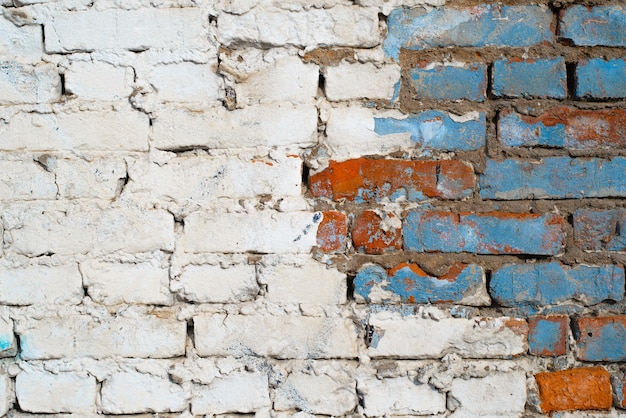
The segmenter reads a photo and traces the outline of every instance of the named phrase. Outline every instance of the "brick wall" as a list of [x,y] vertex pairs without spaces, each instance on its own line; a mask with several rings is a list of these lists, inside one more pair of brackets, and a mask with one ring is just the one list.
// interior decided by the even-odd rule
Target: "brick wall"
[[598,417],[626,415],[626,313],[624,264],[626,253],[626,5],[609,1],[508,1],[504,4],[435,0],[0,0],[0,399],[1,417],[79,416],[196,417],[428,416],[453,417]]

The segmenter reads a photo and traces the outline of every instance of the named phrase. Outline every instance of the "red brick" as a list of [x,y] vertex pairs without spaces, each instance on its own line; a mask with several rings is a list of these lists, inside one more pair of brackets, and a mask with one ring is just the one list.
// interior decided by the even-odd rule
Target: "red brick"
[[611,408],[612,402],[612,395],[609,372],[600,367],[593,368],[581,368],[563,371],[539,373],[535,376],[539,389],[541,410],[545,413],[555,411],[578,410],[607,410]]
[[476,179],[472,167],[464,162],[454,160],[432,161],[376,160],[361,158],[342,162],[331,161],[329,167],[311,177],[311,191],[314,197],[323,197],[335,200],[346,199],[352,201],[379,201],[385,198],[397,199],[402,198],[413,201],[436,197],[450,199],[458,199],[472,195],[476,183]]
[[344,250],[347,242],[347,219],[344,213],[336,211],[325,211],[317,231],[317,244],[323,252],[340,252]]
[[[382,227],[383,220],[375,211],[364,211],[356,220],[352,232],[352,237],[355,248],[359,251],[363,251],[369,254],[381,254],[388,250],[401,249],[402,245],[402,235],[401,223],[399,228],[390,227],[386,228]],[[390,213],[382,215],[392,220],[396,216]]]

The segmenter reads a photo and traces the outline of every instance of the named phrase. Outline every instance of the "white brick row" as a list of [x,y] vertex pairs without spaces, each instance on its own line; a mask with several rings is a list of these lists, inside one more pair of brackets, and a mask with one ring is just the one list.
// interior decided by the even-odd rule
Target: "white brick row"
[[0,304],[24,306],[28,305],[56,304],[61,305],[75,305],[81,303],[83,295],[82,278],[76,264],[70,264],[59,266],[33,265],[19,268],[0,267]]
[[26,65],[13,62],[0,62],[0,90],[2,93],[0,96],[0,104],[5,105],[47,103],[55,102],[60,99],[61,93],[61,80],[56,65],[44,63],[34,65]]
[[264,408],[269,408],[271,404],[269,394],[268,379],[266,375],[258,373],[236,372],[223,377],[217,377],[209,385],[193,385],[193,397],[191,410],[194,415],[203,414],[246,413],[252,413]]
[[62,372],[55,374],[47,371],[27,370],[18,374],[16,378],[16,394],[19,405],[23,411],[39,413],[94,413],[96,401],[96,381],[94,377],[82,373]]
[[133,83],[134,73],[132,68],[119,66],[115,66],[105,62],[82,62],[78,61],[72,63],[70,67],[65,71],[65,83],[66,93],[75,95],[81,98],[99,100],[121,100],[129,97],[133,91]]
[[464,379],[454,379],[450,388],[448,406],[455,411],[451,416],[456,417],[514,416],[521,416],[524,412],[526,401],[526,375],[522,372],[514,372],[510,373],[494,373],[485,377]]
[[41,27],[33,25],[17,26],[0,14],[0,56],[7,58],[11,57],[11,60],[26,62],[37,62],[41,57],[43,50],[43,39]]
[[253,300],[259,292],[256,276],[255,266],[246,264],[231,265],[227,268],[223,268],[219,265],[206,265],[189,265],[184,267],[177,282],[173,282],[173,286],[186,301],[201,303],[233,303]]
[[396,377],[379,379],[373,376],[359,378],[358,389],[363,398],[364,413],[368,416],[409,415],[427,415],[432,416],[446,412],[446,396],[429,385],[417,383],[407,377]]
[[396,64],[385,64],[379,67],[376,66],[372,63],[342,63],[338,65],[326,68],[325,73],[325,92],[328,99],[332,101],[341,101],[356,100],[365,98],[368,99],[391,100],[394,94],[396,85],[400,80],[400,66]]

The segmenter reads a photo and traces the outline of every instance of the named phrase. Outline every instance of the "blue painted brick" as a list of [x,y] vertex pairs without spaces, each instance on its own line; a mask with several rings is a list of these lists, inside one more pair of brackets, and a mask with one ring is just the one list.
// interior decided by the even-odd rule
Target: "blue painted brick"
[[446,7],[429,10],[423,8],[401,9],[392,10],[388,18],[388,33],[383,45],[386,55],[398,60],[400,48],[412,50],[454,46],[482,47],[487,46],[511,46],[515,47],[530,46],[553,41],[554,36],[551,28],[552,14],[549,9],[536,6],[508,6],[481,5],[470,8],[454,8]]
[[619,98],[626,97],[626,59],[622,58],[605,61],[597,58],[579,62],[576,71],[576,95],[579,97],[604,98]]
[[557,255],[563,246],[565,233],[564,218],[555,214],[517,214],[497,212],[480,214],[421,211],[410,211],[403,224],[404,245],[406,250],[418,252],[446,252],[455,253],[466,252],[482,254],[522,254]]
[[619,301],[623,300],[625,280],[623,267],[611,265],[595,266],[586,266],[582,265],[571,268],[556,262],[537,264],[521,264],[507,265],[493,272],[490,284],[490,293],[493,299],[503,306],[513,307],[529,305],[536,306],[551,305],[573,300],[578,301],[586,305],[593,305],[606,300]]
[[441,277],[430,276],[415,264],[403,263],[388,272],[379,265],[367,265],[359,271],[354,281],[355,294],[370,302],[373,291],[378,295],[389,295],[387,300],[375,300],[375,302],[382,302],[399,301],[403,303],[434,303],[447,302],[484,305],[488,303],[488,298],[475,297],[485,289],[485,275],[482,267],[475,265],[455,264],[447,274]]
[[487,160],[484,171],[480,178],[480,196],[485,199],[493,199],[512,200],[534,198],[572,198],[595,197],[626,197],[626,157],[616,157],[611,160],[591,158],[547,157],[539,161],[529,161],[513,159],[508,159],[503,161]]
[[606,5],[602,6],[588,7],[580,5],[576,5],[566,9],[561,17],[560,36],[564,38],[570,39],[577,45],[581,45],[592,46],[596,45],[611,46],[626,46],[626,8],[623,6],[612,6]]
[[470,63],[461,67],[446,65],[437,65],[432,68],[430,66],[418,67],[411,70],[409,82],[416,94],[418,99],[447,100],[458,100],[463,99],[480,102],[484,101],[487,87],[487,70],[486,65],[479,63]]
[[557,356],[566,354],[567,348],[567,333],[569,326],[569,318],[566,316],[547,316],[543,317],[537,317],[529,318],[529,333],[528,337],[529,347],[529,352],[534,355],[545,356]]
[[402,119],[388,118],[375,118],[374,131],[381,136],[392,134],[409,132],[412,140],[423,148],[430,149],[453,151],[463,151],[476,150],[485,146],[486,134],[486,121],[484,112],[477,114],[476,118],[461,121],[451,118],[449,114],[444,112],[430,110]]
[[576,336],[578,348],[578,359],[585,361],[626,361],[626,316],[612,316],[608,317],[588,317],[578,318],[576,322]]
[[584,209],[580,209],[575,212],[573,217],[574,231],[574,242],[580,249],[591,251],[626,251],[626,209],[600,210]]
[[512,97],[531,97],[564,99],[566,95],[566,87],[567,79],[565,63],[562,57],[550,59],[504,59],[493,62],[493,94],[497,96]]

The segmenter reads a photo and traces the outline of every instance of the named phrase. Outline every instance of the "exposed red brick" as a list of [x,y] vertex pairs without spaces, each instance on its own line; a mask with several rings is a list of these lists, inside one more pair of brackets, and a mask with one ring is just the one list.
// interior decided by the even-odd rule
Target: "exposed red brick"
[[432,161],[379,160],[361,158],[342,162],[331,161],[329,167],[311,177],[311,191],[314,197],[324,197],[336,200],[344,199],[351,200],[376,201],[384,198],[391,197],[400,193],[409,200],[419,200],[424,197],[429,198],[435,197],[457,199],[470,195],[475,187],[476,181],[472,167],[464,162],[454,160]]
[[539,373],[535,376],[539,388],[540,402],[541,409],[545,414],[554,411],[579,410],[606,410],[611,408],[612,402],[612,396],[609,373],[600,367],[581,368],[563,371]]
[[347,240],[347,218],[342,212],[334,211],[325,211],[317,231],[317,244],[323,252],[335,252],[342,251],[345,247]]
[[[385,229],[381,225],[383,220],[375,211],[364,211],[356,220],[352,232],[352,237],[355,248],[359,251],[363,251],[369,254],[381,254],[388,250],[401,249],[402,245],[401,227],[397,228],[390,227]],[[395,215],[390,213],[383,215],[389,218],[395,218]]]

